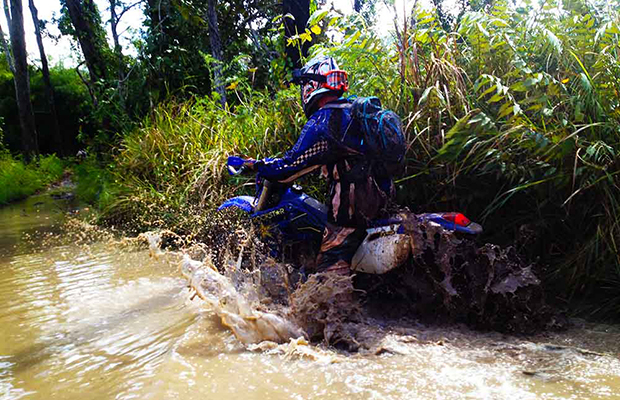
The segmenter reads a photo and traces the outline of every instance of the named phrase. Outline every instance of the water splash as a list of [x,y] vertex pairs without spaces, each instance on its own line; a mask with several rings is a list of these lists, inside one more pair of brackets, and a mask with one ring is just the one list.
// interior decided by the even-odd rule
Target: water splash
[[149,248],[149,256],[151,257],[158,258],[162,253],[161,249],[162,237],[160,233],[154,232],[146,232],[140,235],[140,236],[144,238],[148,244]]
[[222,324],[231,329],[238,340],[247,345],[268,341],[276,343],[283,343],[303,336],[303,331],[297,326],[285,317],[272,312],[259,310],[257,306],[249,302],[243,295],[238,292],[229,278],[219,273],[208,259],[204,262],[192,260],[188,255],[184,255],[181,265],[182,274],[188,279],[190,288],[194,290],[199,297],[210,305],[216,314],[221,318]]

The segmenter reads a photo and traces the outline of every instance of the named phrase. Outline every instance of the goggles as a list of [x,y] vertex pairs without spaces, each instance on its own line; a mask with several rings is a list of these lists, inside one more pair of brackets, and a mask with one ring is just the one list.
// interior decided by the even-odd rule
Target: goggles
[[340,70],[332,70],[325,75],[326,80],[323,86],[331,90],[337,90],[348,91],[348,76],[346,71]]
[[300,70],[294,70],[291,83],[298,84],[305,84],[311,81],[316,81],[321,83],[321,87],[331,90],[337,90],[348,91],[348,76],[346,71],[340,70],[334,70],[330,71],[325,74],[310,74],[308,73],[302,74]]

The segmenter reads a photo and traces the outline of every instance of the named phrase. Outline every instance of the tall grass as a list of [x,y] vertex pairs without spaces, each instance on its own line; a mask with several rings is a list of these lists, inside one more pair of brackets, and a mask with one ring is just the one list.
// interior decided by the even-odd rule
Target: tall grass
[[548,281],[556,287],[557,295],[566,299],[605,292],[605,296],[614,298],[615,308],[605,308],[608,313],[620,311],[620,258],[617,253],[620,242],[620,73],[620,20],[617,9],[597,10],[585,3],[571,9],[575,4],[550,0],[535,9],[530,6],[518,8],[500,0],[487,12],[471,12],[465,15],[454,33],[446,33],[432,12],[417,10],[400,25],[391,43],[385,43],[355,20],[339,20],[334,24],[345,34],[342,41],[326,43],[313,49],[336,55],[350,73],[353,90],[362,95],[377,95],[403,118],[409,145],[406,176],[400,179],[400,200],[416,210],[458,208],[484,223],[487,241],[517,245],[521,251],[547,265]]
[[115,192],[113,198],[102,205],[103,217],[109,221],[128,223],[137,230],[150,229],[157,227],[172,229],[180,233],[195,234],[207,223],[207,215],[224,199],[236,191],[251,191],[251,181],[249,177],[229,179],[225,173],[226,157],[233,154],[257,157],[278,154],[291,146],[303,121],[296,91],[282,91],[273,99],[263,93],[240,90],[236,92],[241,103],[233,109],[222,109],[216,100],[205,98],[183,103],[170,102],[155,109],[139,128],[126,135],[111,170],[113,183],[108,190]]

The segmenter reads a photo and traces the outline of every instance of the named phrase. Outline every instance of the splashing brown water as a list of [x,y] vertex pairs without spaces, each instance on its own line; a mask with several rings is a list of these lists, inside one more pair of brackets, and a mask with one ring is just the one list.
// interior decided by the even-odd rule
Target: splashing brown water
[[[136,240],[119,240],[108,233],[92,231],[77,221],[67,228],[56,204],[33,205],[42,199],[33,199],[28,202],[0,209],[0,300],[4,306],[0,318],[0,398],[7,399],[211,398],[286,399],[396,399],[413,398],[436,399],[615,399],[620,391],[620,331],[617,327],[579,322],[567,332],[545,333],[527,337],[516,337],[504,334],[475,332],[462,325],[425,325],[408,318],[393,319],[364,316],[355,337],[364,344],[355,355],[298,339],[281,344],[267,342],[243,347],[229,329],[223,328],[211,305],[193,296],[186,288],[186,280],[178,278],[181,257],[168,251],[151,257],[147,248]],[[238,271],[225,276],[244,298],[264,312],[278,310],[282,303],[266,301],[272,293],[281,293],[272,281],[284,271],[272,265],[272,273],[262,276]],[[271,289],[262,291],[263,284]]]
[[[368,317],[381,314],[384,306],[389,305],[392,318],[406,317],[468,323],[470,327],[508,332],[527,333],[567,327],[567,320],[547,305],[541,283],[533,271],[534,265],[524,263],[512,248],[504,249],[489,244],[479,247],[473,241],[460,237],[434,224],[418,220],[414,215],[404,213],[400,216],[409,239],[412,256],[406,265],[383,275],[360,275],[354,279],[330,274],[314,274],[303,283],[291,276],[296,267],[279,264],[266,256],[267,251],[251,230],[238,226],[217,243],[226,251],[218,251],[216,268],[208,255],[202,264],[186,258],[183,264],[183,273],[200,297],[207,300],[243,343],[257,343],[266,339],[280,343],[301,335],[314,342],[319,341],[351,350],[371,347],[363,341]],[[263,295],[247,301],[242,293],[236,289],[241,286],[250,287]],[[386,315],[382,315],[385,324],[392,323]],[[284,327],[283,320],[290,321],[290,326]]]

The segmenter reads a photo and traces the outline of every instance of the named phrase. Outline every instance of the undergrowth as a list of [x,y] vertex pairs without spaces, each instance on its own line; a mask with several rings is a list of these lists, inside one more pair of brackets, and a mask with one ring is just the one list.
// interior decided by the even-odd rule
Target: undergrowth
[[[253,193],[252,177],[228,178],[225,173],[226,157],[233,154],[257,157],[278,154],[292,145],[303,122],[296,91],[281,91],[274,99],[262,92],[238,90],[240,104],[235,107],[223,109],[216,100],[204,98],[182,103],[170,102],[155,109],[139,128],[127,133],[110,169],[105,185],[90,185],[99,188],[98,198],[103,220],[112,223],[120,223],[136,231],[160,228],[172,229],[186,235],[201,235],[211,221],[210,212],[233,193]],[[102,174],[93,170],[88,179],[97,180]]]

